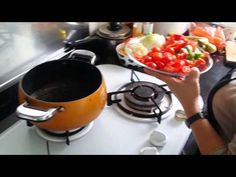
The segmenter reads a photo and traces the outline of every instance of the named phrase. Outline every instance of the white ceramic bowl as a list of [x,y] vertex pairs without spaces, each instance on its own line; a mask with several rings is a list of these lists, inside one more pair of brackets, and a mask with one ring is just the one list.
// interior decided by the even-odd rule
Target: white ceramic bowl
[[120,51],[122,47],[124,50],[125,44],[126,43],[120,43],[120,44],[116,46],[116,52],[119,59],[122,65],[123,64],[125,66],[135,66],[136,64],[132,62],[133,61],[129,59],[128,55],[124,56]]

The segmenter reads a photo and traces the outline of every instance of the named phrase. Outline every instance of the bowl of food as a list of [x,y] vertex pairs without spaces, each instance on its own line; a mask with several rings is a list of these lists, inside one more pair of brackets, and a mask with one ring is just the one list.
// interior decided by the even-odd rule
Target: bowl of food
[[135,64],[135,62],[134,64],[130,58],[129,60],[129,56],[128,56],[125,51],[125,47],[126,43],[124,42],[125,43],[120,43],[120,44],[116,46],[116,52],[119,59],[122,65],[129,67],[130,66],[134,66]]
[[163,35],[155,34],[151,34],[145,36],[133,38],[126,43],[125,47],[125,51],[129,58],[134,63],[135,63],[139,70],[143,70],[144,68],[163,74],[171,76],[176,77],[186,76],[190,71],[193,66],[199,68],[200,72],[203,73],[207,72],[213,65],[213,61],[208,52],[202,49],[199,45],[198,39],[193,38],[186,36],[177,34],[173,34],[165,37]]

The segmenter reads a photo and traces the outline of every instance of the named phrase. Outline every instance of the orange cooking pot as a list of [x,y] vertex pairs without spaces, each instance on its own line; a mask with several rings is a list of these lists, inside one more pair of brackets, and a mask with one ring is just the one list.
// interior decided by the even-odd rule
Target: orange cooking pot
[[107,94],[105,83],[101,73],[97,67],[91,64],[81,61],[68,59],[66,60],[57,60],[44,63],[35,67],[28,72],[26,74],[20,82],[19,87],[19,100],[21,104],[16,111],[17,116],[30,122],[40,128],[53,131],[66,131],[82,127],[86,125],[98,117],[104,107],[106,102]]

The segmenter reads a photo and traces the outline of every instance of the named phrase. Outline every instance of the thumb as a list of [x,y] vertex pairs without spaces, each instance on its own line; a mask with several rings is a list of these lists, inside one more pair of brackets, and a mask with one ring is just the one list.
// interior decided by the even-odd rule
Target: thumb
[[199,69],[195,67],[193,67],[190,72],[188,76],[187,75],[186,80],[192,80],[199,79],[200,73]]

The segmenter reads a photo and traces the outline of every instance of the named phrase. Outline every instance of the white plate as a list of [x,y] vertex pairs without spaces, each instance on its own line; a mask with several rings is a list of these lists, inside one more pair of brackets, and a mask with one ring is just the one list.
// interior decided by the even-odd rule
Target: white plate
[[136,64],[129,61],[130,60],[128,56],[129,55],[125,55],[125,56],[121,54],[119,50],[120,50],[120,49],[125,47],[126,43],[120,43],[120,44],[116,46],[116,52],[118,57],[121,62],[121,64],[125,65],[123,66],[129,66],[127,67],[131,66],[135,66]]
[[[132,49],[131,50],[130,45],[141,43],[139,42],[145,37],[135,37],[137,38],[132,38],[125,46],[125,51],[128,56],[128,58],[132,60],[131,62],[141,69],[142,71],[145,68],[152,71],[160,73],[166,75],[176,77],[186,76],[185,74],[177,73],[172,73],[165,71],[160,70],[151,68],[140,62],[133,56]],[[201,74],[205,73],[211,69],[214,63],[212,58],[209,55],[208,66],[205,70],[200,71]]]

